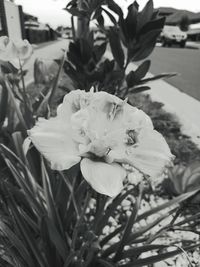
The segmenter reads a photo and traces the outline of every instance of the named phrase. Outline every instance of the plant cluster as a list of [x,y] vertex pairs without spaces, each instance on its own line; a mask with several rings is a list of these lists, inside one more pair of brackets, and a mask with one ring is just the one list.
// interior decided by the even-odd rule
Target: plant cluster
[[[65,9],[72,14],[72,21],[74,16],[77,17],[79,23],[77,32],[73,27],[73,41],[70,42],[67,54],[67,59],[64,64],[64,69],[67,74],[72,79],[75,88],[79,88],[88,91],[93,86],[99,91],[106,91],[124,98],[130,93],[136,93],[151,89],[146,83],[159,78],[172,76],[175,74],[163,74],[147,79],[144,78],[150,68],[151,60],[146,60],[140,64],[136,70],[128,71],[128,67],[131,62],[141,61],[148,57],[155,47],[156,41],[164,25],[165,18],[158,15],[158,11],[154,10],[152,0],[148,1],[143,10],[139,12],[139,5],[135,0],[128,8],[127,16],[125,18],[122,10],[113,0],[99,1],[93,1],[87,0],[81,1],[71,0]],[[104,40],[102,41],[95,37],[94,31],[89,28],[90,22],[96,22],[97,27],[96,31],[104,34]],[[110,49],[112,54],[113,59],[109,59],[104,56],[106,49]],[[104,15],[110,19],[112,26],[107,27],[104,23]]]
[[[123,98],[129,94],[143,91],[149,89],[144,83],[165,76],[163,74],[153,78],[144,78],[150,67],[150,61],[146,60],[134,71],[127,72],[127,68],[130,62],[142,60],[146,58],[154,48],[156,40],[163,26],[164,22],[153,9],[152,1],[150,0],[142,11],[138,12],[138,4],[135,2],[129,6],[127,16],[123,15],[121,8],[112,0],[101,1],[84,0],[80,1],[70,1],[66,9],[72,14],[72,27],[74,22],[73,16],[77,16],[79,26],[76,31],[73,26],[73,40],[61,60],[57,60],[57,72],[52,76],[40,61],[35,62],[35,84],[44,84],[37,94],[30,98],[26,88],[24,62],[30,57],[32,49],[26,41],[15,44],[7,38],[0,39],[2,45],[0,53],[1,65],[0,88],[0,153],[1,159],[0,171],[1,175],[0,188],[0,265],[12,267],[113,267],[146,266],[162,261],[185,251],[191,251],[200,246],[199,242],[189,240],[177,243],[175,239],[167,244],[161,242],[160,237],[166,236],[169,231],[189,231],[197,233],[193,226],[194,220],[198,221],[200,217],[200,211],[193,215],[189,214],[182,218],[178,217],[199,192],[198,188],[183,192],[178,196],[146,211],[142,209],[142,200],[149,197],[149,183],[146,176],[141,178],[139,183],[131,184],[128,178],[123,180],[123,189],[114,199],[93,190],[83,177],[79,163],[66,170],[52,170],[46,160],[27,139],[27,130],[31,129],[38,119],[35,130],[37,135],[37,125],[48,122],[55,122],[56,119],[49,119],[58,91],[60,79],[63,70],[68,74],[75,89],[79,88],[88,92],[92,85],[97,91],[105,91]],[[103,161],[100,155],[102,146],[97,141],[93,129],[93,124],[99,129],[98,121],[92,120],[90,136],[98,146],[91,147],[80,157],[89,159],[91,155],[95,163]],[[69,112],[80,114],[73,117],[77,127],[86,113],[92,116],[92,112],[78,112],[87,106],[87,99],[81,101],[75,100],[65,109]],[[102,106],[104,112],[102,118],[108,113],[107,119],[118,117],[123,108],[128,105],[126,101],[118,100],[120,105],[112,101]],[[96,20],[99,28],[105,35],[105,39],[99,43],[95,40],[94,35],[89,29],[90,20]],[[126,131],[127,145],[134,145],[138,137],[135,131]],[[104,25],[104,18],[103,14],[109,17],[113,25],[107,29]],[[104,58],[105,52],[109,47],[113,56],[113,60]],[[50,144],[52,136],[48,126],[42,134],[49,134]],[[79,135],[70,137],[82,139],[83,131],[79,131]],[[153,132],[151,120],[147,118],[146,122]],[[60,140],[60,135],[53,135],[54,139]],[[65,128],[65,123],[61,120],[60,126]],[[146,252],[155,254],[152,256],[145,256]],[[48,153],[48,145],[42,153]],[[82,130],[72,126],[71,130]],[[43,149],[48,141],[44,139]],[[117,164],[108,160],[107,164]],[[160,229],[155,227],[162,222]],[[98,147],[98,153],[94,153]]]

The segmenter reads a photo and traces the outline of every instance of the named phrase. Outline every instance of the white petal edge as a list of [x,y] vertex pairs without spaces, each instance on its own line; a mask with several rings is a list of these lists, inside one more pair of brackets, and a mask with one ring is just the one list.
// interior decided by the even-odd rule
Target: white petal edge
[[97,161],[93,161],[87,158],[84,158],[81,162],[81,169],[83,176],[93,189],[99,193],[112,197],[116,196],[120,193],[123,188],[123,181],[126,176],[126,172],[120,165],[115,163],[111,164],[108,164],[103,162]]
[[108,162],[118,162],[128,164],[145,174],[155,178],[162,174],[165,167],[170,164],[174,157],[171,153],[168,145],[165,140],[161,134],[154,130],[147,129],[143,128],[138,136],[138,142],[136,146],[132,146],[124,148],[119,146],[117,149],[111,150],[108,156]]
[[59,170],[69,169],[70,168],[81,160],[81,158],[78,153],[78,148],[76,144],[72,139],[71,132],[66,126],[64,122],[56,117],[48,120],[44,119],[39,119],[36,125],[30,130],[28,132],[29,137],[34,145],[39,151],[50,163],[52,169]]

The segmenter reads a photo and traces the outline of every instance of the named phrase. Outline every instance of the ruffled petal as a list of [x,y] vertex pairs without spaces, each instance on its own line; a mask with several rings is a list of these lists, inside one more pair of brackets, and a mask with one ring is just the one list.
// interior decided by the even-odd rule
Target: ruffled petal
[[110,95],[104,92],[94,93],[94,95],[87,109],[81,109],[73,116],[76,117],[76,125],[82,126],[85,125],[85,131],[92,141],[97,138],[102,138],[106,136],[112,132],[118,131],[120,129],[139,129],[143,127],[153,129],[153,125],[151,120],[149,116],[142,111],[136,108],[131,106],[125,102],[115,96]]
[[134,167],[143,173],[148,175],[152,177],[158,177],[162,173],[164,168],[169,165],[174,157],[171,153],[169,147],[161,134],[154,130],[142,129],[138,134],[136,143],[132,145],[124,147],[118,147],[118,149],[114,149],[109,153],[108,157],[108,161],[115,162],[126,163]]
[[22,60],[26,60],[26,59],[30,58],[33,52],[33,50],[32,45],[27,41],[29,40],[23,40],[17,39],[19,40],[15,40],[14,43],[17,53],[17,57]]
[[72,131],[68,128],[64,122],[56,117],[57,118],[52,118],[48,120],[44,119],[39,119],[35,127],[28,131],[29,136],[32,142],[35,146],[41,153],[50,163],[52,169],[61,170],[68,169],[79,162],[81,158],[78,153],[78,145],[73,141],[72,136]]
[[5,61],[10,61],[14,59],[16,59],[16,55],[17,51],[14,45],[12,40],[8,37],[7,36],[3,36],[1,37],[0,38],[0,60]]
[[120,165],[115,163],[111,164],[109,164],[102,162],[93,161],[89,159],[86,158],[81,161],[81,170],[83,175],[87,182],[91,185],[93,189],[99,193],[107,195],[111,197],[114,197],[120,193],[123,187],[123,181],[126,176],[126,172]]
[[57,111],[57,115],[60,117],[65,118],[65,120],[70,120],[72,115],[73,114],[84,108],[89,105],[92,94],[90,92],[86,92],[78,89],[78,90],[71,91],[70,93],[66,94],[61,105],[59,105]]

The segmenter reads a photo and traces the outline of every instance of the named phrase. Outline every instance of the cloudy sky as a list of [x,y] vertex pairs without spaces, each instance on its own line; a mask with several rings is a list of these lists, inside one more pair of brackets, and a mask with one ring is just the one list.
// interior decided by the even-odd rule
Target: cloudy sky
[[[37,16],[41,22],[46,23],[48,23],[55,28],[59,25],[64,25],[69,26],[70,24],[70,17],[68,13],[66,11],[62,10],[66,5],[69,1],[67,0],[15,0],[16,3],[22,5],[25,12]],[[184,9],[196,12],[200,12],[200,0],[154,0],[154,6],[157,7],[165,6],[166,7],[172,7],[180,9]],[[127,0],[116,0],[116,1],[121,7],[125,8],[132,0],[131,1]],[[143,5],[144,6],[147,1],[148,0],[139,0],[137,1],[142,9]]]

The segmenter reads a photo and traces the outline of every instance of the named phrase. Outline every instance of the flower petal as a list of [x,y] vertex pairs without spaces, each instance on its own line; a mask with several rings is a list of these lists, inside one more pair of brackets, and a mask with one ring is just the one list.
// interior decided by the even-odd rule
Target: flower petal
[[92,187],[95,190],[99,193],[107,195],[111,197],[114,197],[119,194],[123,187],[123,181],[126,176],[126,172],[120,165],[115,163],[111,164],[109,164],[102,162],[93,161],[89,159],[86,158],[81,161],[81,170],[83,175],[86,180]]
[[[115,96],[110,95],[104,92],[99,92],[94,94],[87,109],[81,109],[73,116],[74,122],[76,117],[76,124],[79,124],[79,127],[83,125],[83,122],[86,126],[86,130],[85,130],[87,134],[90,138],[92,140],[97,138],[101,138],[112,132],[118,131],[120,129],[136,129],[144,127],[148,128],[153,129],[153,125],[151,120],[149,116],[142,111],[136,108],[131,106],[125,102]],[[78,120],[77,118],[82,118]]]
[[66,121],[67,119],[70,120],[71,116],[71,115],[75,113],[81,109],[85,108],[90,102],[90,100],[92,93],[83,91],[84,90],[76,90],[69,92],[71,93],[66,94],[61,105],[58,106],[57,113],[58,116],[63,117],[64,117]]
[[7,36],[3,36],[1,37],[0,38],[0,60],[8,62],[6,61],[8,61],[12,60],[16,58],[16,53],[17,51],[12,40],[8,37]]
[[28,131],[29,136],[31,140],[35,146],[51,164],[51,169],[61,170],[68,169],[79,162],[81,158],[78,154],[77,144],[72,140],[71,131],[65,124],[64,122],[56,117],[57,118],[52,118],[48,120],[44,119],[39,119],[35,127]]
[[32,45],[27,41],[29,40],[25,40],[17,39],[18,40],[14,40],[14,43],[17,54],[17,57],[21,59],[22,60],[28,59],[31,55],[32,55],[33,51]]
[[168,146],[165,140],[161,134],[154,130],[142,129],[139,133],[137,137],[138,138],[137,143],[131,146],[128,146],[124,149],[119,147],[118,150],[112,150],[109,154],[109,158],[111,162],[116,162],[127,163],[139,170],[143,173],[152,176],[156,177],[161,174],[164,168],[169,165],[174,156],[172,155]]

